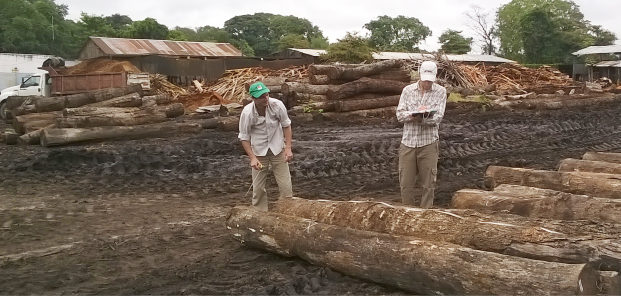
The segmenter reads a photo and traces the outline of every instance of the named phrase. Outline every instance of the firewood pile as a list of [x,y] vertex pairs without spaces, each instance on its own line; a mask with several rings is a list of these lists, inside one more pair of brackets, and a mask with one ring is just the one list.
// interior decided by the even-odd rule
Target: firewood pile
[[46,147],[93,141],[100,141],[120,139],[130,139],[171,136],[182,133],[195,133],[203,129],[199,124],[176,122],[172,120],[184,114],[185,110],[183,104],[173,101],[170,95],[165,93],[151,96],[143,96],[143,91],[141,85],[132,85],[124,87],[102,89],[79,94],[57,97],[26,97],[14,96],[7,99],[7,114],[11,115],[13,130],[5,131],[0,137],[6,144],[37,144]]
[[370,201],[346,201],[308,200],[297,198],[279,200],[269,212],[261,212],[249,207],[236,206],[227,218],[227,227],[233,237],[244,244],[287,256],[297,256],[314,264],[354,277],[399,288],[415,294],[452,295],[618,295],[621,288],[619,272],[621,268],[621,191],[621,154],[588,152],[580,159],[564,159],[557,171],[548,171],[490,166],[485,174],[486,186],[494,190],[464,189],[455,192],[450,209],[423,209]]

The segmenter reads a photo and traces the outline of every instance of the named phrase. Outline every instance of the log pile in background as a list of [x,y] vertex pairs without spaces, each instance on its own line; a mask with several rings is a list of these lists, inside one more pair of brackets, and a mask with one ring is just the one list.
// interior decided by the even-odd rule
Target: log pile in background
[[12,124],[17,139],[10,133],[5,133],[4,139],[7,144],[40,144],[46,147],[90,141],[97,141],[117,139],[130,139],[167,136],[182,133],[195,133],[202,129],[199,124],[189,123],[178,123],[170,120],[185,114],[185,108],[181,103],[173,102],[172,98],[167,93],[151,96],[142,96],[142,90],[139,84],[125,87],[102,89],[80,94],[61,97],[46,97],[32,98],[10,97],[13,117]]

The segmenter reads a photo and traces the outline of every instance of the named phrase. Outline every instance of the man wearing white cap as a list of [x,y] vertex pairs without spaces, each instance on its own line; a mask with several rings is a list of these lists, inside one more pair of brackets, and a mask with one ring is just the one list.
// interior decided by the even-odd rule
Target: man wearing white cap
[[420,179],[422,188],[421,208],[429,208],[433,206],[434,193],[439,153],[439,147],[438,143],[439,137],[438,130],[445,111],[447,95],[445,88],[435,83],[437,72],[437,65],[431,61],[424,61],[419,68],[420,80],[416,83],[406,86],[402,92],[396,114],[398,121],[404,123],[404,130],[399,152],[399,177],[402,201],[406,205],[415,205],[414,189],[417,177]]

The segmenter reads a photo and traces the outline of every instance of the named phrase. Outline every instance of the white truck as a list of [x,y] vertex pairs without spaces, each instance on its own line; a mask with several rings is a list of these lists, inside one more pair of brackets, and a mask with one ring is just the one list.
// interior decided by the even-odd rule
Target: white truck
[[10,96],[61,96],[87,92],[93,90],[112,87],[119,87],[131,84],[138,83],[146,90],[150,89],[150,81],[148,73],[128,73],[124,72],[112,73],[97,73],[64,75],[59,73],[51,67],[41,67],[41,71],[23,79],[22,84],[4,89],[0,91],[0,117],[3,121],[7,118],[6,109],[6,99]]

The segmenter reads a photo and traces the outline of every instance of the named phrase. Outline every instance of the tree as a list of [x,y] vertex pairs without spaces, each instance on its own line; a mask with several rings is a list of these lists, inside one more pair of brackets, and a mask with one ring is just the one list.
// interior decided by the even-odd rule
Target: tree
[[432,34],[431,30],[420,22],[417,18],[411,17],[400,16],[393,18],[386,16],[381,16],[364,25],[364,28],[370,31],[370,42],[373,47],[381,51],[396,51],[415,52],[419,51],[418,44]]
[[121,15],[117,13],[109,16],[105,17],[109,25],[119,33],[127,29],[127,27],[133,23],[132,19],[129,16],[125,15]]
[[525,62],[538,64],[559,62],[560,56],[558,55],[560,48],[559,32],[555,30],[555,25],[548,11],[541,9],[535,9],[528,13],[520,20],[520,24],[522,41],[524,45],[524,52]]
[[473,31],[478,38],[478,41],[482,44],[481,48],[484,54],[492,55],[495,54],[496,50],[497,30],[496,27],[488,23],[489,13],[484,12],[482,8],[476,5],[472,5],[469,12],[464,13],[468,20],[466,25]]
[[87,13],[82,13],[80,19],[77,24],[80,26],[83,32],[85,39],[90,36],[105,37],[118,37],[118,31],[113,28],[107,18],[103,16],[91,15],[85,14]]
[[281,51],[288,48],[309,48],[310,46],[310,42],[302,35],[290,34],[288,34],[281,37],[278,42],[278,50]]
[[330,44],[327,38],[323,36],[316,36],[312,38],[311,39],[310,44],[310,48],[315,49],[327,49]]
[[461,35],[461,31],[451,30],[450,29],[443,32],[439,38],[439,42],[443,45],[441,47],[444,52],[448,54],[465,54],[471,51],[471,45],[473,41],[473,38],[466,38]]
[[[511,2],[500,7],[497,13],[497,18],[498,34],[500,41],[500,51],[502,55],[510,59],[517,60],[521,62],[525,60],[524,52],[525,48],[523,38],[521,22],[524,17],[536,9],[540,9],[549,13],[548,18],[551,23],[555,26],[552,28],[563,42],[558,44],[558,46],[564,46],[560,52],[565,59],[570,59],[572,50],[581,48],[590,45],[588,41],[593,39],[588,35],[588,22],[584,18],[577,5],[572,0],[512,0]],[[536,18],[531,18],[530,22],[536,20]]]
[[123,34],[126,37],[130,38],[145,39],[166,40],[168,36],[169,30],[165,25],[158,23],[155,19],[151,18],[147,18],[142,21],[137,21],[133,22]]
[[[324,39],[322,32],[308,20],[292,16],[285,16],[266,13],[256,13],[252,15],[246,15],[236,16],[230,19],[225,22],[224,28],[234,40],[245,40],[253,49],[256,54],[260,56],[269,55],[278,51],[283,37],[289,35],[301,36],[310,43],[315,38]],[[286,37],[288,41],[293,37]]]
[[181,31],[175,30],[170,30],[168,33],[167,39],[169,40],[178,41],[188,41],[188,39],[186,35]]
[[589,28],[590,33],[593,37],[593,45],[598,46],[602,46],[613,45],[617,39],[617,38],[616,34],[608,30],[602,28],[601,26],[597,25],[593,25]]
[[197,28],[197,35],[198,41],[211,42],[221,42],[227,43],[232,42],[232,37],[225,29],[209,26],[205,26],[203,27]]
[[375,51],[369,44],[368,40],[358,35],[358,32],[351,33],[347,32],[345,37],[337,40],[338,42],[329,46],[325,55],[321,55],[321,59],[325,61],[332,62],[354,63],[369,62],[373,60],[373,54]]

